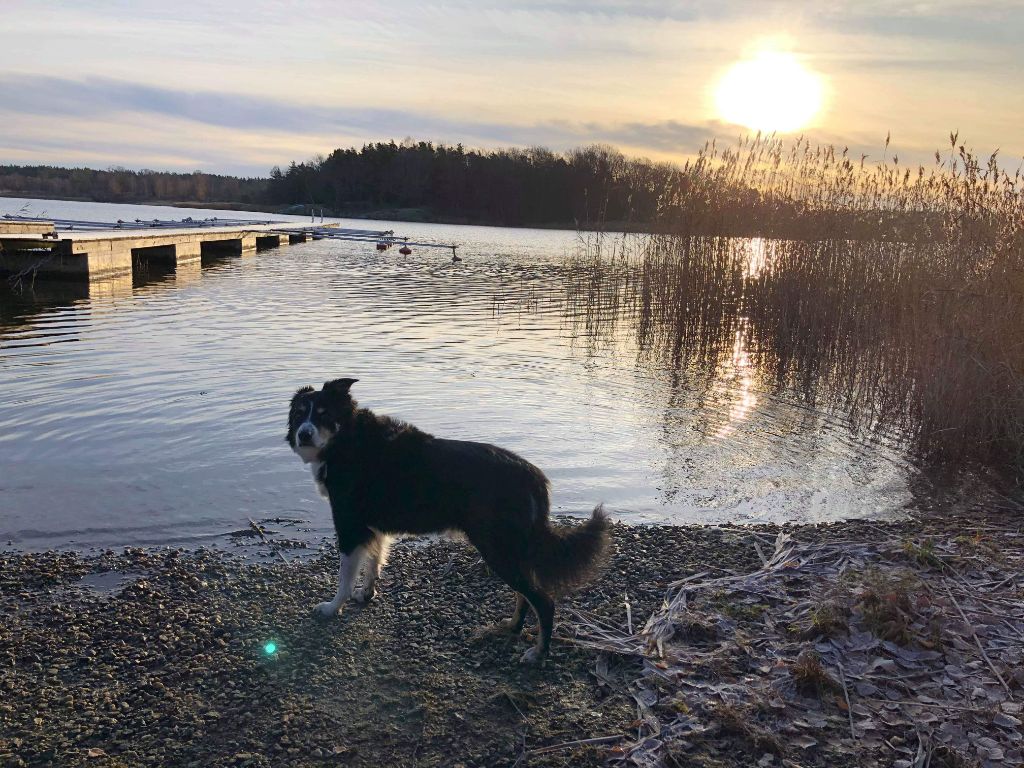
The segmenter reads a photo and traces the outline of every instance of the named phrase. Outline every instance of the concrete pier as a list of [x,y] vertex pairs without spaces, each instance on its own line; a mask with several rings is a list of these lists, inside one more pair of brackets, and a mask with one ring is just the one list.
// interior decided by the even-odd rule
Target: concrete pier
[[135,264],[151,262],[174,268],[204,259],[254,254],[258,251],[306,241],[307,235],[298,224],[249,225],[242,227],[210,227],[174,229],[145,229],[94,231],[54,231],[53,222],[0,222],[0,273],[17,273],[28,270],[38,276],[90,281],[133,274]]

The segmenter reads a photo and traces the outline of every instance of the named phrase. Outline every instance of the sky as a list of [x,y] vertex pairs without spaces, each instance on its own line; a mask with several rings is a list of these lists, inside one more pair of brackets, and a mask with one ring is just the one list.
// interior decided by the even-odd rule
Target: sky
[[947,146],[951,130],[984,156],[995,150],[1012,165],[1024,155],[1024,0],[851,1],[696,0],[676,3],[555,0],[444,2],[193,2],[0,0],[0,163],[143,168],[256,175],[342,147],[409,137],[481,148],[536,145],[561,150],[592,143],[612,144],[628,155],[682,162],[710,138],[731,141],[749,129],[729,122],[716,98],[719,84],[737,62],[755,60],[763,51],[783,52],[819,82],[822,100],[811,121],[796,131],[812,139],[881,157],[887,133],[902,159],[923,161]]

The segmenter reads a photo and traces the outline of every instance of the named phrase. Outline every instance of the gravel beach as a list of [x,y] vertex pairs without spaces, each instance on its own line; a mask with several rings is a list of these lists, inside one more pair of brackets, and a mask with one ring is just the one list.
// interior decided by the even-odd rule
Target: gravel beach
[[[251,561],[221,550],[128,550],[90,554],[5,552],[0,561],[0,765],[121,766],[148,765],[585,766],[623,758],[622,744],[644,734],[635,681],[643,675],[643,658],[586,648],[574,639],[579,615],[623,631],[638,630],[663,604],[672,582],[697,574],[743,574],[762,568],[766,554],[757,542],[777,537],[777,527],[635,527],[614,525],[611,559],[599,579],[560,603],[553,655],[541,668],[517,664],[528,638],[473,638],[475,628],[507,616],[513,601],[511,592],[492,576],[471,547],[458,541],[402,541],[396,546],[378,598],[364,608],[351,604],[336,621],[314,620],[310,609],[332,591],[336,561],[330,553],[291,563]],[[861,765],[854,756],[837,762],[836,751],[761,744],[735,729],[717,728],[685,760],[660,753],[650,765]],[[803,542],[907,541],[957,530],[957,521],[906,521],[893,523],[856,522],[786,529]],[[843,734],[847,716],[836,710]]]

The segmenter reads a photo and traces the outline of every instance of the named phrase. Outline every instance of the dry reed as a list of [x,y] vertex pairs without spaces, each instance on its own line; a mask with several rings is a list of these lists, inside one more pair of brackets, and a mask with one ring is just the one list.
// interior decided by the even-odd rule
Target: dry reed
[[896,157],[877,163],[851,159],[847,151],[766,137],[746,139],[723,151],[710,143],[663,195],[657,233],[622,240],[593,237],[573,260],[568,294],[570,314],[591,335],[629,323],[643,352],[696,372],[711,372],[741,341],[763,388],[791,393],[811,404],[844,413],[853,429],[901,437],[922,457],[946,466],[978,463],[1019,475],[1024,466],[1024,176],[1003,170],[994,154],[983,164],[951,134],[951,151],[930,167],[902,167]]

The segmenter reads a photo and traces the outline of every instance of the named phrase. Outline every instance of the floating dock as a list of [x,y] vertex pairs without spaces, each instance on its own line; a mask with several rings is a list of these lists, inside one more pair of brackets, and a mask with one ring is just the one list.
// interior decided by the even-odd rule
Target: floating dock
[[244,256],[264,250],[313,240],[328,239],[374,244],[378,253],[397,245],[403,255],[411,254],[410,246],[451,249],[453,261],[458,261],[454,245],[422,242],[413,243],[390,230],[384,231],[342,228],[336,223],[303,224],[276,220],[202,219],[100,222],[70,220],[42,220],[10,215],[0,218],[0,273],[12,275],[14,279],[44,277],[81,281],[91,281],[131,276],[135,271],[153,266],[175,270],[186,265],[201,263],[204,258]]
[[[169,268],[200,261],[205,257],[244,256],[264,249],[304,242],[313,237],[305,225],[286,223],[248,223],[213,226],[149,227],[133,225],[129,228],[89,229],[80,223],[80,230],[56,227],[53,221],[0,220],[0,272],[19,274],[27,271],[39,276],[89,281],[132,274],[134,267],[144,263],[154,263]],[[331,228],[331,224],[322,224],[317,227]]]

